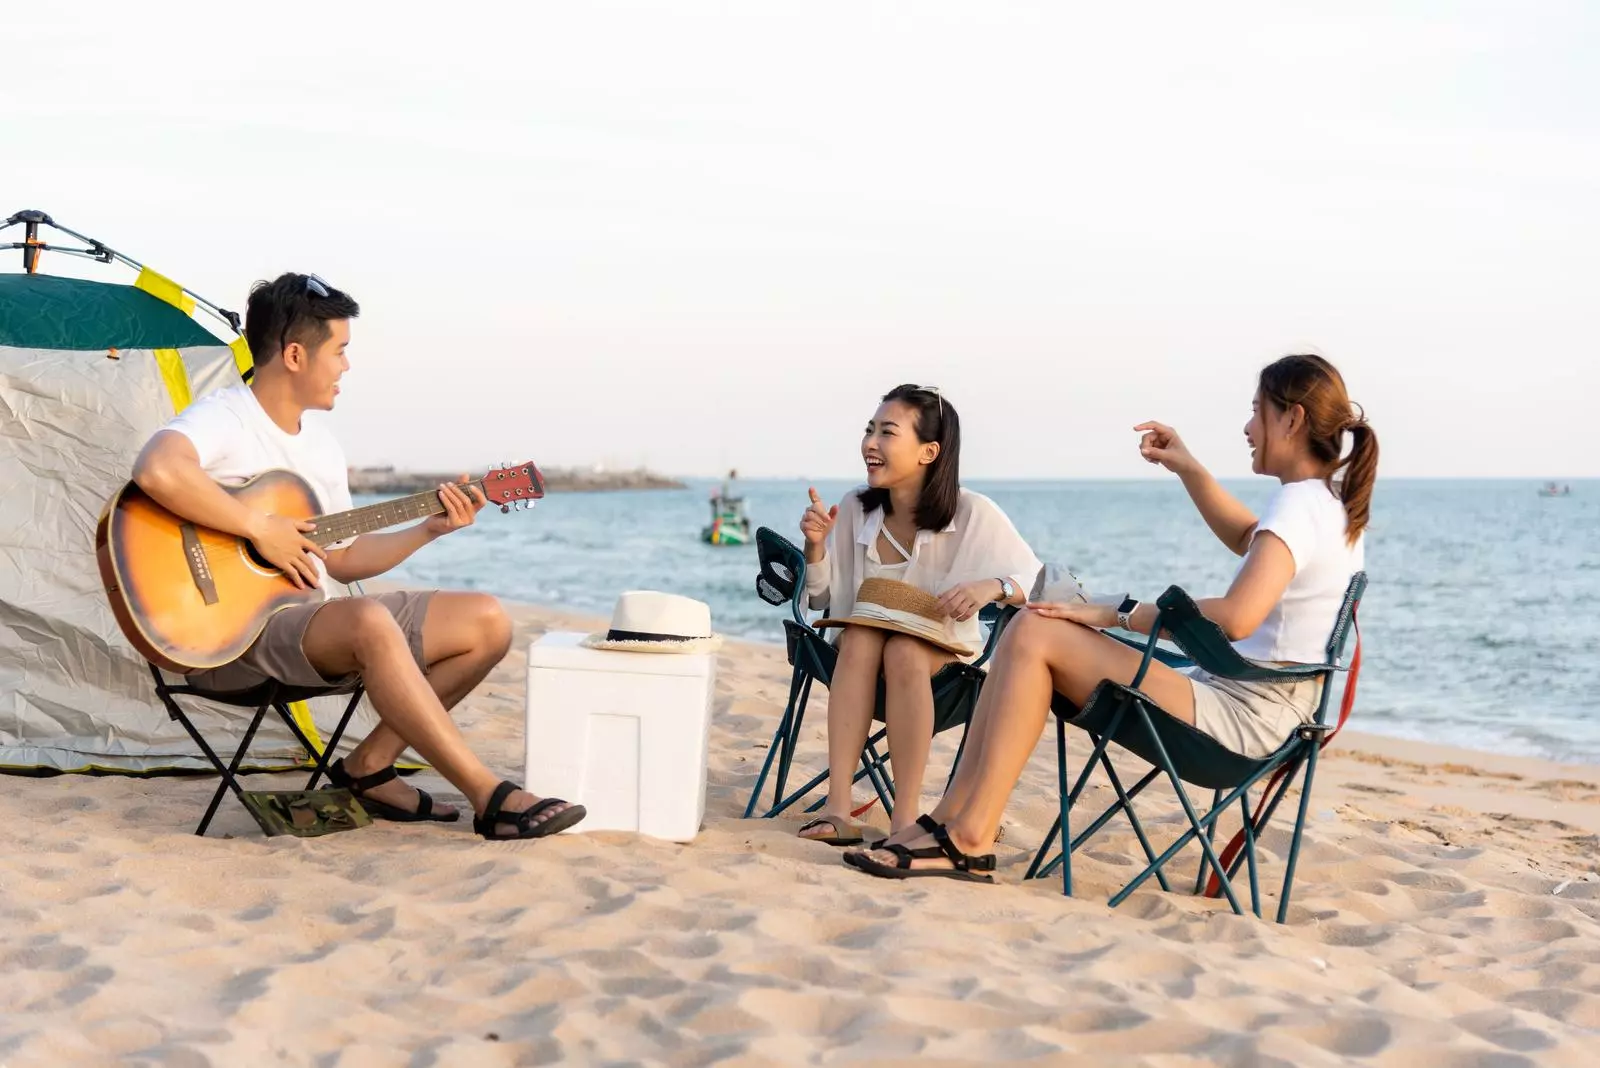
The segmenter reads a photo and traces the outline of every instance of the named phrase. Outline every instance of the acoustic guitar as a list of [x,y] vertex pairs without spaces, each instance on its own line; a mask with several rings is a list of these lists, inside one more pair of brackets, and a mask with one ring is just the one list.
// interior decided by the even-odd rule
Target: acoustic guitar
[[[247,539],[184,521],[129,482],[108,501],[97,523],[96,546],[99,569],[116,621],[131,644],[154,665],[181,674],[217,667],[235,660],[255,641],[272,615],[288,607],[324,599],[322,588],[301,589],[279,569],[267,562]],[[306,537],[322,547],[353,536],[446,512],[437,489],[328,515],[317,515],[317,497],[305,479],[287,470],[272,470],[225,490],[258,511],[315,522],[317,528]],[[494,469],[473,483],[504,513],[544,497],[544,478],[531,461],[516,467]]]

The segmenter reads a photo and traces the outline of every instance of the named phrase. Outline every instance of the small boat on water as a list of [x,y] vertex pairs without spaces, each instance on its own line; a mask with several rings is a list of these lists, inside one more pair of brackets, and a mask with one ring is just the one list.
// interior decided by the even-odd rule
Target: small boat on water
[[733,483],[737,476],[736,471],[730,471],[727,479],[710,496],[711,519],[709,525],[701,530],[701,540],[713,546],[737,546],[747,544],[751,539],[750,521],[744,509],[744,499],[733,491]]
[[1563,497],[1570,496],[1570,485],[1550,482],[1542,486],[1538,491],[1539,496],[1544,497]]

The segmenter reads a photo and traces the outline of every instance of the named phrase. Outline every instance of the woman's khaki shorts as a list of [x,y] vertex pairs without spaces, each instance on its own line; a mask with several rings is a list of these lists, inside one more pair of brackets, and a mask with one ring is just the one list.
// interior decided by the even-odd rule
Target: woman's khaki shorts
[[[334,680],[323,676],[312,664],[303,650],[302,641],[311,619],[329,600],[286,608],[272,616],[260,636],[239,658],[221,667],[192,674],[186,677],[185,684],[223,692],[249,689],[270,679],[296,687],[329,687],[354,683],[356,675]],[[363,598],[381,604],[390,611],[406,638],[413,658],[425,674],[427,670],[423,652],[423,633],[428,604],[435,591],[414,591],[406,590],[373,595]]]
[[1320,678],[1302,679],[1286,682],[1245,681],[1216,677],[1199,668],[1186,670],[1193,689],[1196,728],[1234,752],[1247,757],[1263,757],[1276,751],[1298,727],[1313,720],[1320,700],[1322,682]]

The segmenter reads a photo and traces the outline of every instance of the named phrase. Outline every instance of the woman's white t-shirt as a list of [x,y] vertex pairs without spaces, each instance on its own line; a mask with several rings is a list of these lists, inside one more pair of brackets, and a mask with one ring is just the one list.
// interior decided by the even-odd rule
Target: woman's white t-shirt
[[1364,532],[1352,546],[1346,538],[1347,519],[1343,504],[1322,480],[1313,479],[1281,485],[1259,519],[1253,538],[1269,530],[1284,542],[1293,556],[1296,571],[1284,594],[1255,632],[1233,645],[1241,655],[1252,660],[1297,663],[1321,663],[1327,661],[1327,645],[1352,576],[1364,568]]

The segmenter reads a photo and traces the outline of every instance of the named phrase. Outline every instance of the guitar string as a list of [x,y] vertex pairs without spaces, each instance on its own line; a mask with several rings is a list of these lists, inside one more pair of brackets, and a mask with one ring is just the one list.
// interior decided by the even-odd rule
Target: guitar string
[[[317,529],[314,533],[327,544],[352,536],[379,530],[409,520],[440,514],[446,511],[437,490],[431,490],[330,515],[314,517]],[[483,479],[460,484],[462,486],[475,486],[486,491]]]

